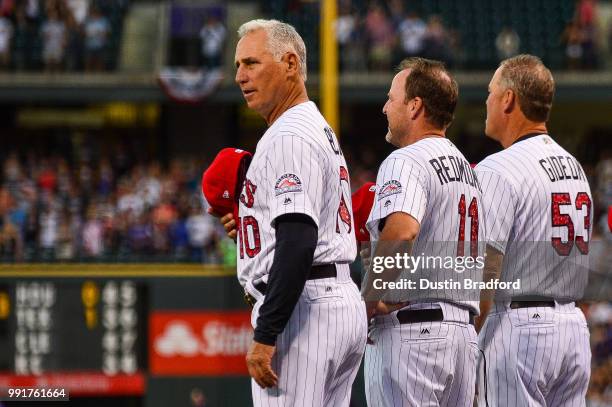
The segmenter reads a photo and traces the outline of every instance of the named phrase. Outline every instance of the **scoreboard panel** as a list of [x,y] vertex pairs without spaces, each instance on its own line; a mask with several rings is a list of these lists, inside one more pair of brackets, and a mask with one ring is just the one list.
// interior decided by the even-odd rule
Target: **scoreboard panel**
[[[108,280],[31,280],[27,279],[0,283],[0,349],[0,378],[13,377],[11,383],[28,378],[35,378],[55,376],[57,380],[70,378],[83,383],[83,393],[89,394],[87,382],[92,381],[91,386],[96,387],[99,380],[91,379],[103,377],[109,383],[115,382],[114,378],[138,377],[147,369],[146,341],[147,323],[147,287],[145,283],[128,279]],[[117,392],[109,389],[112,394]]]

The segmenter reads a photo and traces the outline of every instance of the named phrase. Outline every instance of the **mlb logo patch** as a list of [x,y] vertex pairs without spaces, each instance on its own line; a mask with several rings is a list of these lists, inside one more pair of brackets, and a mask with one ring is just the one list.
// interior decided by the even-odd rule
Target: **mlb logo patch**
[[289,173],[282,175],[276,182],[274,187],[275,191],[275,195],[278,196],[282,194],[293,192],[302,192],[302,185],[301,181],[297,175]]
[[383,184],[378,194],[378,200],[380,200],[387,197],[392,195],[401,193],[402,191],[402,187],[400,182],[396,180],[390,180]]

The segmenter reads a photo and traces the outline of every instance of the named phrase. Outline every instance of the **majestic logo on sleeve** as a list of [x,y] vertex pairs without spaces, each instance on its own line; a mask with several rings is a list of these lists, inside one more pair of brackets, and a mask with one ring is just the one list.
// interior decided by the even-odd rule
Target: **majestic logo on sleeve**
[[396,180],[390,180],[383,184],[378,194],[378,200],[380,200],[386,197],[396,194],[400,194],[402,191],[402,187],[400,182]]
[[297,175],[289,173],[282,175],[276,182],[275,185],[275,195],[278,196],[282,194],[293,192],[300,192],[303,190],[301,181]]

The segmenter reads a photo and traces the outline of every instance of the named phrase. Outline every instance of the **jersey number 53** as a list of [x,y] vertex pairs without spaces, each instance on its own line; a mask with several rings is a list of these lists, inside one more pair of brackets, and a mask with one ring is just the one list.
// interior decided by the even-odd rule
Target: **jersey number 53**
[[571,216],[566,213],[561,213],[561,208],[568,205],[572,205],[572,200],[569,193],[552,193],[551,210],[551,220],[553,228],[567,228],[567,240],[563,241],[561,237],[551,237],[551,244],[560,256],[567,256],[571,253],[574,243],[582,255],[588,254],[589,234],[591,220],[590,217],[592,204],[589,195],[585,192],[579,192],[576,196],[574,203],[576,210],[580,210],[586,206],[586,213],[583,218],[583,225],[584,235],[575,233],[575,227]]

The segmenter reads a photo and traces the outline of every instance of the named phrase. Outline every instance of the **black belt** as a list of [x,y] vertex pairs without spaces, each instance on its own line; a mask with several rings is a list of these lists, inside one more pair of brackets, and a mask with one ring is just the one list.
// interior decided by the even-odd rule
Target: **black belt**
[[511,309],[516,309],[534,307],[548,307],[555,308],[555,299],[548,297],[544,297],[536,296],[534,297],[516,297],[511,301],[510,306]]
[[[310,274],[307,280],[313,280],[327,278],[335,278],[337,275],[336,264],[327,264],[323,265],[312,266]],[[267,283],[263,282],[256,283],[253,287],[263,295],[265,295],[267,290]],[[245,300],[251,307],[256,303],[256,299],[249,293],[245,290]]]
[[[416,323],[429,322],[444,321],[442,309],[436,308],[434,309],[408,309],[402,310],[397,313],[397,318],[400,324],[407,324]],[[471,311],[469,314],[469,324],[474,325],[474,315]]]

